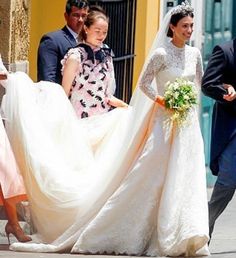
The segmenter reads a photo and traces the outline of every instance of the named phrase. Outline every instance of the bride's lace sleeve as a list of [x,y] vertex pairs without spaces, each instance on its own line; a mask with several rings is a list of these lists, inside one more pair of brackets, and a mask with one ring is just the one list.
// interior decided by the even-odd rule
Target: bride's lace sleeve
[[203,72],[202,57],[200,52],[198,48],[197,51],[197,57],[196,72],[196,77],[195,82],[196,80],[196,85],[199,89],[201,87],[201,83],[203,74]]
[[164,57],[163,53],[160,52],[162,51],[156,51],[152,56],[147,64],[145,69],[140,79],[139,78],[138,86],[148,97],[155,101],[157,97],[158,93],[157,89],[152,87],[151,84],[155,76],[163,65]]

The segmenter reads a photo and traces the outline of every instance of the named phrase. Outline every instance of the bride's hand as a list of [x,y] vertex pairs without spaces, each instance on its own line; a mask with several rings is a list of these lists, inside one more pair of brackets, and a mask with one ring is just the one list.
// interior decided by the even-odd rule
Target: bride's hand
[[163,97],[159,95],[158,95],[155,102],[164,107],[165,107],[165,102],[164,97]]

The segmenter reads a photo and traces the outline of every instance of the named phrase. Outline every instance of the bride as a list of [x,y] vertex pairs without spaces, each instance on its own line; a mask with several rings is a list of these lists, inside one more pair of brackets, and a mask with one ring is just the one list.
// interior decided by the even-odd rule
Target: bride
[[137,89],[127,110],[119,108],[105,114],[78,121],[71,105],[60,86],[46,82],[33,83],[28,76],[22,73],[9,74],[8,80],[4,82],[7,91],[3,106],[7,120],[6,128],[26,184],[27,192],[30,201],[33,220],[38,233],[33,244],[15,243],[11,245],[11,250],[22,251],[47,252],[96,253],[159,256],[193,256],[208,255],[208,218],[203,145],[199,124],[197,110],[193,109],[189,115],[190,123],[180,129],[173,123],[166,127],[165,122],[171,112],[164,108],[164,87],[167,81],[173,81],[178,77],[183,77],[195,82],[195,86],[199,86],[202,74],[201,57],[198,50],[185,44],[192,34],[193,20],[193,9],[186,3],[174,8],[167,13],[142,72]]

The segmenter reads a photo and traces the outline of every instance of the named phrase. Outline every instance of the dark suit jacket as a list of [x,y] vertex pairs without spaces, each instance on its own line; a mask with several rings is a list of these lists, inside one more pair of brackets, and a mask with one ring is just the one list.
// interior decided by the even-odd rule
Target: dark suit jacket
[[73,36],[69,31],[66,26],[60,30],[53,32],[47,34],[42,37],[38,50],[37,70],[38,74],[38,81],[42,80],[55,82],[61,84],[62,79],[61,70],[62,66],[61,65],[61,61],[64,57],[64,56],[70,48],[75,47],[77,43]]
[[212,124],[211,152],[210,159],[210,167],[214,175],[218,175],[219,169],[218,160],[220,155],[225,148],[231,140],[236,134],[236,100],[230,102],[223,99],[223,95],[227,93],[223,86],[223,83],[230,84],[236,89],[236,39],[235,39],[215,47],[208,63],[208,65],[204,74],[202,82],[202,90],[204,94],[216,100],[213,111]]

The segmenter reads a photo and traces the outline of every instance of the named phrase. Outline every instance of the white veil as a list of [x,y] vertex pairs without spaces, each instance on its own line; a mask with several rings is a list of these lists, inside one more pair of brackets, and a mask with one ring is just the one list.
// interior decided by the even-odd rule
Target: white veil
[[[172,13],[175,8],[168,11],[163,20],[153,42],[152,46],[146,59],[141,72],[134,92],[131,99],[130,104],[133,108],[135,113],[137,114],[133,116],[139,119],[134,121],[134,127],[141,129],[143,127],[147,127],[147,123],[151,120],[150,119],[152,112],[156,105],[155,102],[146,96],[139,87],[140,81],[147,66],[154,52],[157,48],[161,47],[170,40],[167,36],[167,34],[169,27],[170,20]],[[152,89],[156,89],[156,81],[154,78],[151,85]]]
[[[167,32],[169,28],[170,19],[174,8],[168,12],[165,16],[158,32],[155,38],[150,51],[146,60],[144,64],[135,89],[130,102],[131,110],[128,123],[126,126],[126,131],[123,136],[124,148],[121,148],[117,155],[119,158],[116,169],[118,174],[121,173],[128,173],[130,166],[134,163],[136,158],[142,149],[151,130],[153,121],[152,118],[154,112],[158,106],[157,104],[143,93],[139,86],[140,81],[152,55],[157,48],[163,46],[169,39],[167,36]],[[154,78],[151,85],[156,90],[156,82]]]
[[[166,14],[160,25],[160,27],[156,35],[151,48],[143,66],[142,70],[139,77],[137,85],[131,99],[130,104],[134,109],[134,112],[138,114],[133,116],[139,119],[134,122],[135,127],[140,129],[143,127],[147,127],[147,124],[150,119],[152,112],[153,108],[158,108],[156,104],[141,91],[139,84],[145,70],[152,56],[156,49],[162,47],[172,39],[166,35],[168,31],[172,14],[177,13],[186,8],[192,10],[193,12],[193,8],[189,4],[187,0],[185,0],[182,4],[170,9]],[[157,89],[156,82],[154,78],[150,86],[154,89]]]

